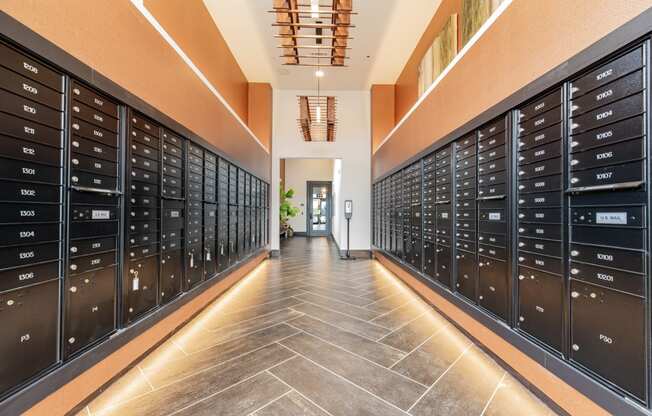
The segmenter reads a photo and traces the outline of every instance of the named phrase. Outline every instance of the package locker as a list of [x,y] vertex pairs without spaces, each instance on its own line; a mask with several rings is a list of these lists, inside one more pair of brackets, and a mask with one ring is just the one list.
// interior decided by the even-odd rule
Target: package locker
[[217,185],[217,157],[212,153],[205,150],[204,153],[204,233],[203,237],[204,275],[204,279],[209,279],[215,277],[217,273],[216,233],[217,221],[217,207],[216,203]]
[[477,297],[477,275],[478,271],[477,250],[477,223],[476,219],[477,215],[476,199],[477,195],[477,178],[476,131],[454,142],[455,182],[453,190],[454,194],[455,214],[454,224],[455,242],[455,261],[456,279],[455,286],[457,291],[471,301],[475,302]]
[[262,199],[263,203],[263,219],[264,217],[263,225],[263,229],[264,237],[263,242],[266,247],[270,243],[269,236],[270,228],[269,205],[270,201],[269,200],[269,184],[265,183],[263,187],[263,195]]
[[199,146],[189,142],[187,145],[186,160],[187,179],[186,196],[186,212],[185,257],[186,261],[185,280],[185,290],[191,289],[204,279],[203,223],[204,217],[204,203],[203,199],[204,187],[204,150]]
[[[69,157],[68,228],[67,257],[64,288],[63,357],[67,359],[110,334],[116,327],[116,292],[119,268],[121,232],[121,192],[120,176],[121,158],[119,106],[106,97],[72,79],[70,86],[71,107],[69,124],[72,135]],[[100,155],[91,156],[75,151],[74,141],[83,139],[111,148],[111,158]]]
[[180,294],[183,289],[184,269],[185,265],[184,252],[186,207],[185,206],[185,190],[186,172],[184,160],[185,158],[186,140],[163,128],[162,135],[161,169],[162,175],[162,224],[160,236],[161,247],[159,295],[161,304],[165,304]]
[[245,173],[245,182],[244,205],[244,209],[245,215],[244,220],[244,234],[243,238],[244,242],[245,252],[247,255],[251,253],[253,248],[251,243],[252,227],[252,212],[251,208],[252,194],[252,177],[249,173]]
[[570,359],[642,400],[647,399],[648,337],[647,325],[648,247],[648,228],[649,214],[647,137],[646,133],[648,92],[646,87],[647,69],[644,58],[647,53],[646,45],[639,45],[569,82],[568,114],[570,127],[568,154],[568,186],[571,193],[568,224],[570,244],[568,255],[571,297],[570,310]]
[[261,186],[261,182],[259,178],[254,178],[255,185],[254,188],[254,197],[253,208],[255,217],[254,222],[254,234],[255,238],[254,245],[257,250],[261,247]]
[[510,152],[511,140],[508,127],[508,117],[502,116],[479,129],[477,136],[477,243],[478,265],[478,304],[505,321],[509,320],[511,296],[511,257],[510,253],[511,243],[511,190]]
[[519,108],[515,112],[517,141],[517,220],[517,289],[518,293],[516,327],[555,350],[561,351],[563,338],[563,301],[564,279],[563,248],[563,218],[564,204],[563,173],[559,167],[550,171],[550,166],[560,166],[562,158],[564,124],[562,120],[563,88],[557,87]]
[[159,125],[130,109],[128,117],[126,183],[127,188],[125,226],[125,257],[122,281],[122,302],[123,324],[127,325],[158,305],[160,252],[158,234],[160,230],[160,200],[161,188],[160,184],[161,174],[160,168],[161,148],[161,129]]
[[433,280],[436,280],[436,220],[436,189],[437,185],[436,178],[436,154],[432,153],[423,159],[423,186],[422,190],[423,194],[422,201],[423,199],[423,273]]
[[58,362],[59,358],[59,296],[62,261],[61,243],[63,159],[64,83],[62,75],[38,61],[0,42],[0,150],[0,186],[2,188],[0,218],[1,237],[0,248],[0,318],[3,328],[3,335],[0,341],[0,355],[4,364],[0,368],[0,396]]

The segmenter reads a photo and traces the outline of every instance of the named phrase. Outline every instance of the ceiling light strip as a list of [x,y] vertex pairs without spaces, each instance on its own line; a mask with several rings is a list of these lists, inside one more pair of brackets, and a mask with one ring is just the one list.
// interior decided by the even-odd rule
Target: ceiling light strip
[[157,31],[163,38],[175,51],[187,65],[204,84],[209,90],[227,109],[262,149],[269,154],[269,151],[244,122],[207,78],[182,49],[166,31],[162,26],[145,6],[143,0],[130,0],[134,6]]
[[434,81],[430,86],[410,109],[401,119],[379,145],[373,153],[377,153],[384,144],[389,141],[396,132],[407,120],[412,114],[430,94],[437,86],[441,81],[456,65],[466,54],[468,51],[483,35],[495,22],[498,18],[511,4],[513,0],[504,0],[495,11],[484,23],[480,28],[454,58],[451,62],[445,69]]

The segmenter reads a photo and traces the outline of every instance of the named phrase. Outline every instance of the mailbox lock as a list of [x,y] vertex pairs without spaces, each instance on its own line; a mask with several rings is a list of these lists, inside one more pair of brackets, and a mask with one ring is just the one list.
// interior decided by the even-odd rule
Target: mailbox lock
[[573,268],[572,270],[571,268],[571,274],[576,275],[580,272],[579,271],[577,268]]
[[519,319],[520,322],[524,322],[525,320],[526,319],[522,316],[520,316]]
[[525,276],[523,275],[519,275],[519,280],[524,280],[525,278]]
[[14,305],[15,301],[13,300],[9,300],[5,303],[9,306],[10,306]]
[[579,255],[579,252],[576,250],[572,250],[571,252],[571,256],[575,257]]
[[591,294],[590,292],[590,296],[593,300],[594,299],[597,297],[596,293],[592,292]]
[[573,291],[571,294],[572,297],[575,298],[579,297],[579,293],[577,291]]
[[78,249],[76,249],[78,248],[74,246],[70,248],[70,250],[72,253],[76,253]]
[[77,289],[75,286],[73,286],[69,288],[70,292],[75,293],[76,293]]
[[70,267],[72,271],[73,269],[73,271],[77,270],[77,266],[76,264],[72,264]]
[[573,344],[572,347],[572,348],[574,351],[578,351],[580,348],[577,344]]
[[74,344],[76,341],[77,340],[73,337],[72,337],[68,339],[68,343],[70,344]]

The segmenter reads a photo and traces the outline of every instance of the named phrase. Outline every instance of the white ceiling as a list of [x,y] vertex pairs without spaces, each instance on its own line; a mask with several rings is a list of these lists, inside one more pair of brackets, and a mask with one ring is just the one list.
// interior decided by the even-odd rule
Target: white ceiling
[[[353,38],[349,42],[348,59],[344,68],[325,68],[326,75],[321,82],[321,88],[329,90],[366,90],[373,84],[391,84],[395,82],[422,34],[439,6],[441,0],[353,0],[353,8],[357,15],[352,16],[352,23],[356,27],[349,29]],[[274,38],[278,28],[271,26],[275,19],[275,15],[267,12],[272,9],[272,0],[203,0],[206,6],[247,78],[251,82],[268,82],[278,89],[312,89],[316,87],[315,68],[284,66],[280,57],[282,50],[277,48],[279,39]]]

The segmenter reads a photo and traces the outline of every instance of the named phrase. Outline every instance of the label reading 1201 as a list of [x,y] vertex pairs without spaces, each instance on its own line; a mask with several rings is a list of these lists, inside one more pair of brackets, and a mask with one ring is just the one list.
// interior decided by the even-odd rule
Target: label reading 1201
[[596,223],[599,224],[622,225],[627,225],[627,213],[621,212],[596,212]]

